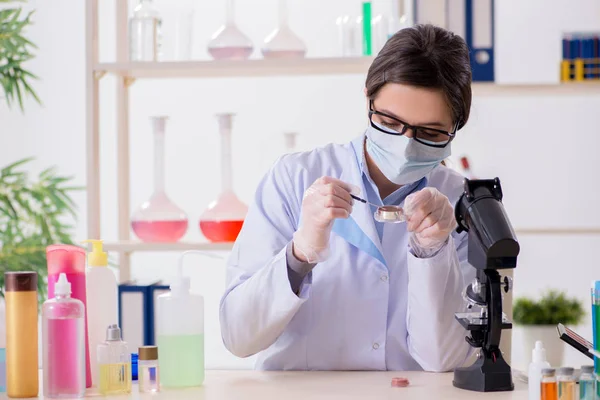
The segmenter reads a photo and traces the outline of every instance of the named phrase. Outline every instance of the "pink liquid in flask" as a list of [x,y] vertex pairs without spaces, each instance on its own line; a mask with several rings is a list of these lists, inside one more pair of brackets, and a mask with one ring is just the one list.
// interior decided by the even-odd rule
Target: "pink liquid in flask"
[[200,228],[204,236],[211,242],[234,242],[237,238],[243,226],[243,219],[238,221],[200,221]]
[[[46,248],[48,271],[48,295],[51,297],[55,290],[55,284],[58,280],[60,273],[65,273],[67,279],[71,284],[71,297],[80,300],[87,308],[86,300],[85,255],[85,250],[79,247],[70,245],[51,245]],[[92,377],[90,364],[87,325],[87,319],[84,324],[85,328],[86,388],[92,387]]]
[[132,221],[131,225],[134,232],[139,239],[145,242],[175,242],[185,235],[188,227],[188,220],[166,220],[164,221]]

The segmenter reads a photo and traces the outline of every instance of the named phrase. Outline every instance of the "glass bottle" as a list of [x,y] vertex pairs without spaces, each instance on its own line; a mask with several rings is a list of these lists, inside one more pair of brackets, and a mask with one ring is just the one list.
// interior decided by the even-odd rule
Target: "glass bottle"
[[227,113],[223,114],[217,114],[221,139],[221,193],[215,202],[214,200],[203,213],[200,218],[200,229],[204,236],[212,242],[232,242],[236,240],[241,229],[248,210],[247,206],[239,200],[232,189],[231,135],[233,114]]
[[347,15],[343,15],[336,18],[336,23],[338,31],[338,38],[341,57],[356,57],[362,55],[362,17],[354,17]]
[[98,345],[97,354],[100,374],[99,383],[99,392],[104,395],[125,394],[130,393],[132,384],[131,369],[131,356],[128,350],[126,342],[122,341],[121,336],[121,331],[118,325],[114,324],[107,327],[106,340],[103,344]]
[[159,12],[154,6],[151,0],[140,0],[134,10],[133,15],[129,21],[130,51],[130,61],[158,61],[161,55],[160,52],[162,39],[161,28],[161,20]]
[[226,22],[213,35],[208,44],[208,53],[216,60],[244,60],[249,58],[253,50],[253,45],[251,41],[236,25],[234,19],[234,0],[227,0],[226,17]]
[[565,367],[557,369],[558,395],[558,400],[575,400],[575,380],[573,376],[574,369],[569,367]]
[[581,373],[579,379],[579,400],[596,400],[596,379],[594,375],[594,366],[592,365],[581,366]]
[[279,0],[279,26],[265,38],[262,53],[264,58],[304,58],[306,51],[306,47],[304,43],[291,29],[288,22],[287,0]]
[[132,229],[138,238],[145,242],[176,242],[186,233],[188,226],[188,218],[184,211],[171,201],[165,191],[165,169],[164,165],[165,127],[168,117],[162,116],[151,117],[154,133],[154,192],[149,199],[140,205],[131,218]]
[[139,386],[139,391],[146,393],[158,392],[160,385],[158,359],[158,348],[155,346],[144,346],[139,348],[138,354]]
[[558,400],[558,395],[557,382],[554,368],[546,368],[542,370],[541,389],[541,400]]
[[71,297],[71,285],[67,279],[65,273],[60,273],[59,278],[54,287],[54,298],[45,301],[42,308],[42,336],[44,392],[44,397],[53,398],[79,398],[84,396],[86,386],[85,320],[85,306],[80,300]]

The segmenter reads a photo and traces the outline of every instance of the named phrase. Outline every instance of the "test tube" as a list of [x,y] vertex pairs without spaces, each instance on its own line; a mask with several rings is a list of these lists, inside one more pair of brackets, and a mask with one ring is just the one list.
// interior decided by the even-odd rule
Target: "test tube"
[[579,380],[579,400],[596,400],[595,391],[596,393],[596,379],[594,375],[594,367],[591,365],[581,366],[581,374]]
[[541,400],[557,400],[558,398],[557,382],[554,368],[547,368],[542,370],[541,391]]
[[558,400],[576,400],[575,393],[575,380],[573,375],[574,369],[570,367],[562,367],[557,370],[558,394]]

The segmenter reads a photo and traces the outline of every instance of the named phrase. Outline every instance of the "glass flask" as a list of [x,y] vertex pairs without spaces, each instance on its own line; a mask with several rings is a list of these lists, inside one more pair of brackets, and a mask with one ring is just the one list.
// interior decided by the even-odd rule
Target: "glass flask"
[[130,57],[131,61],[158,61],[161,55],[160,53],[162,40],[161,31],[161,20],[159,12],[154,6],[152,0],[139,0],[138,4],[135,8],[132,16],[129,21],[130,49]]
[[234,114],[226,113],[217,115],[221,140],[221,193],[215,202],[214,200],[203,213],[200,218],[200,229],[203,235],[211,242],[231,242],[235,241],[241,229],[248,210],[247,206],[239,200],[232,189],[231,135],[232,127],[232,121]]
[[154,134],[154,192],[148,200],[141,204],[133,214],[131,221],[132,230],[139,239],[145,242],[176,242],[186,233],[188,226],[188,218],[184,211],[171,201],[165,191],[165,175],[164,159],[165,127],[168,117],[162,116],[151,117]]
[[226,17],[226,23],[218,29],[213,35],[208,44],[208,53],[216,60],[244,60],[249,58],[253,50],[253,45],[251,41],[236,25],[234,19],[234,0],[227,0]]
[[288,22],[287,0],[279,0],[279,26],[265,38],[262,50],[263,57],[268,59],[279,58],[304,58],[306,51],[306,47],[304,43],[291,29]]
[[161,49],[161,61],[186,61],[192,59],[192,51],[193,35],[194,31],[193,26],[195,15],[195,0],[155,0],[161,15],[161,32],[162,36]]
[[336,23],[338,31],[338,40],[340,52],[339,54],[343,57],[356,57],[362,55],[362,17],[352,17],[348,15],[343,15],[336,18]]

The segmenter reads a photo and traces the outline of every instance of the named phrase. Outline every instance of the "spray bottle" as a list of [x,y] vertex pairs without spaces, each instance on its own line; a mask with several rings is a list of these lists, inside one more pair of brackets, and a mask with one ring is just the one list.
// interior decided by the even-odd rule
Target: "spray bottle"
[[193,251],[186,251],[180,256],[177,279],[170,285],[171,292],[158,296],[157,313],[157,338],[159,367],[161,372],[161,386],[168,388],[177,388],[199,386],[204,382],[204,300],[202,296],[190,293],[190,277],[183,277],[183,261],[185,256],[191,253],[204,254],[203,252]]
[[104,343],[106,334],[107,327],[118,323],[118,289],[116,277],[112,270],[108,268],[108,258],[107,253],[103,251],[103,242],[100,240],[87,240],[83,243],[92,243],[92,251],[88,253],[87,260],[86,278],[87,294],[87,315],[89,338],[89,347],[92,377],[92,386],[98,387],[99,371],[97,353],[98,345]]

